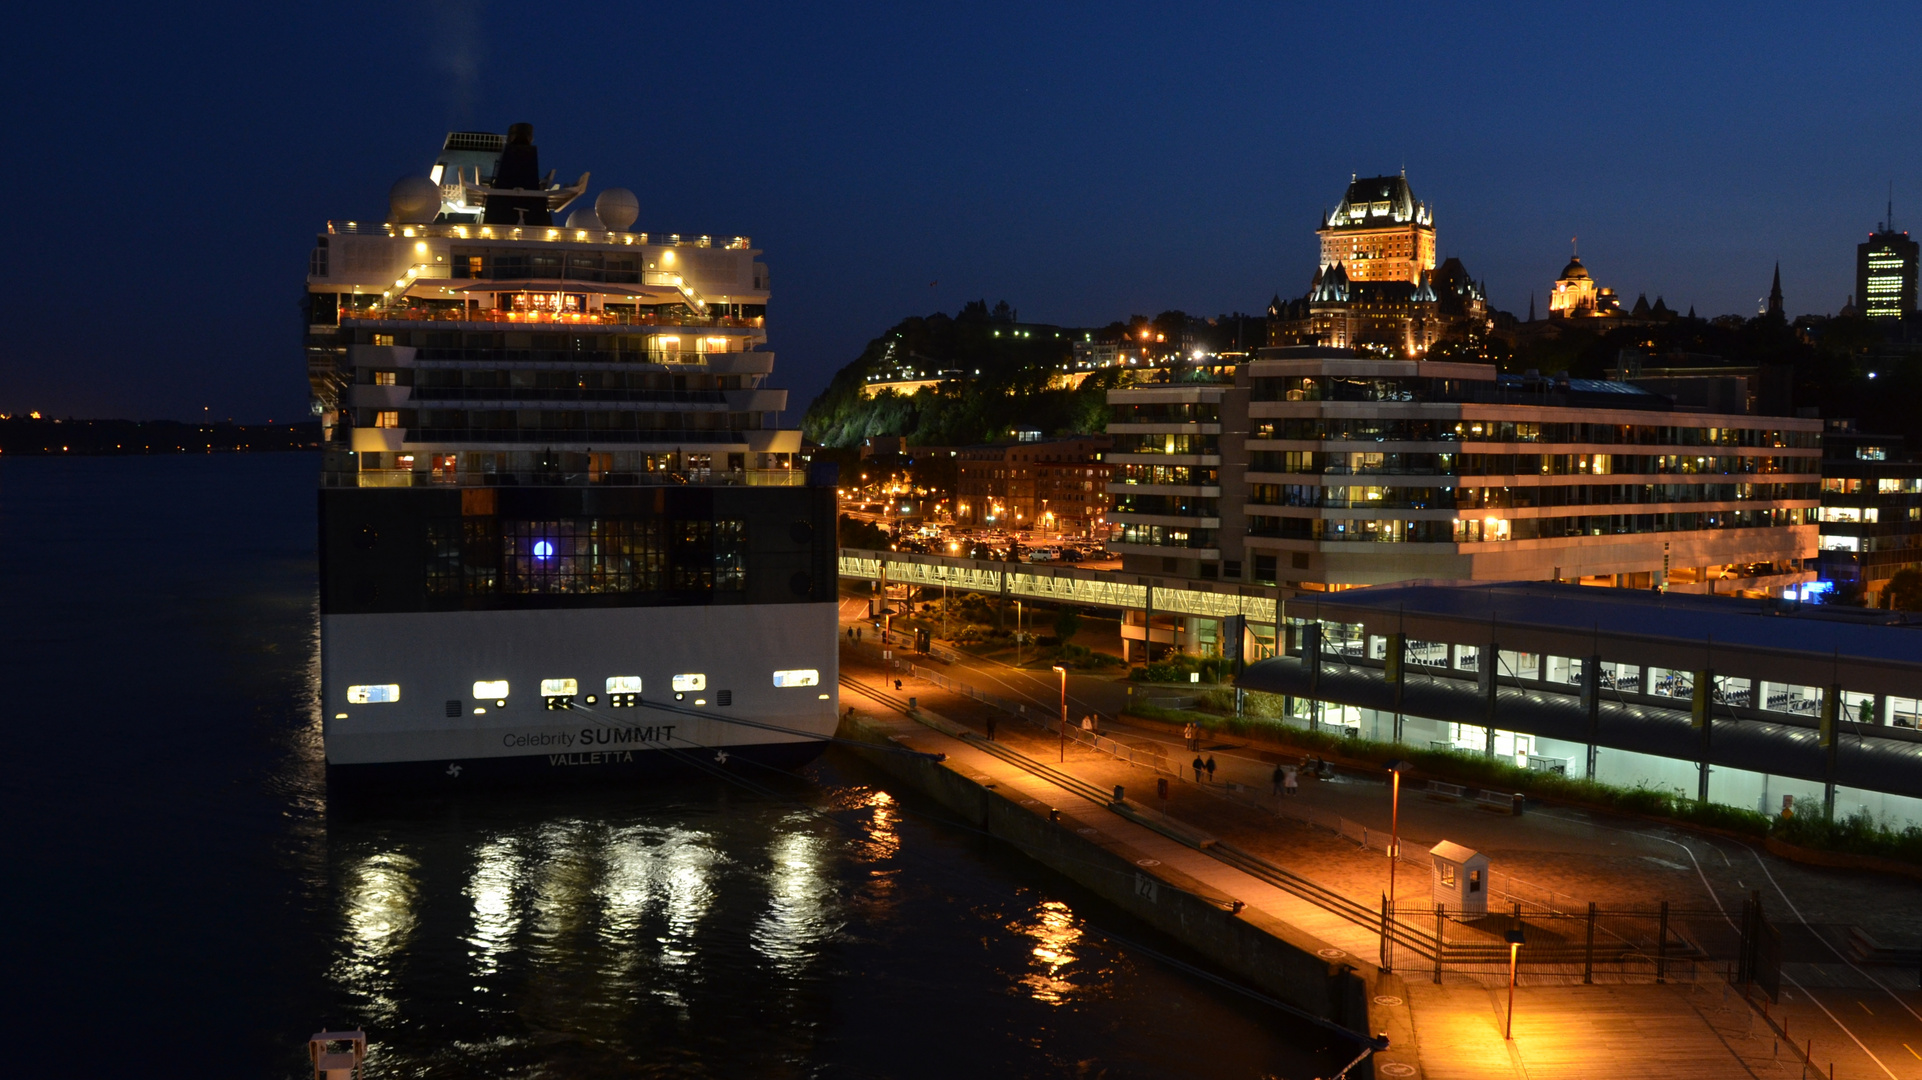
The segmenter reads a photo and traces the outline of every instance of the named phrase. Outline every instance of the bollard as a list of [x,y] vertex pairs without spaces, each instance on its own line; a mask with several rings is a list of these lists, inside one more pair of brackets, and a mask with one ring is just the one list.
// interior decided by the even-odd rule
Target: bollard
[[1519,792],[1513,794],[1512,801],[1512,816],[1517,817],[1523,816],[1524,808],[1524,795]]
[[1168,781],[1166,777],[1156,779],[1157,790],[1157,794],[1160,799],[1165,800],[1168,798],[1169,790]]
[[910,696],[908,700],[908,706],[911,711],[917,708],[917,698],[914,696]]
[[1125,800],[1124,795],[1124,786],[1118,784],[1114,786],[1113,797],[1113,804],[1118,805],[1123,804]]
[[1061,813],[1058,808],[1050,808],[1049,813],[1049,819],[1057,823],[1060,819]]

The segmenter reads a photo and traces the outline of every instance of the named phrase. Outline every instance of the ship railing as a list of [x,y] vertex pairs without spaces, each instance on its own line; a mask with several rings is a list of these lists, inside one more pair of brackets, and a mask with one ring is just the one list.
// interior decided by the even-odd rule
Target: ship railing
[[709,234],[659,234],[572,229],[561,226],[519,226],[446,223],[417,224],[344,221],[328,221],[327,232],[331,235],[365,235],[416,238],[446,238],[466,240],[523,240],[578,243],[585,242],[627,245],[650,244],[665,246],[716,247],[728,250],[749,250],[752,246],[751,238],[744,236],[716,236]]
[[405,469],[365,469],[357,471],[333,470],[322,472],[323,487],[395,488],[408,487],[439,488],[524,486],[534,487],[742,486],[769,487],[806,486],[806,470],[788,469],[715,470],[709,469],[660,470],[643,472],[512,472],[443,474]]
[[716,316],[636,314],[613,312],[570,313],[503,311],[498,309],[430,308],[402,307],[394,309],[367,309],[343,311],[338,319],[341,325],[362,325],[392,322],[428,322],[574,326],[643,326],[756,329],[766,327],[763,316]]

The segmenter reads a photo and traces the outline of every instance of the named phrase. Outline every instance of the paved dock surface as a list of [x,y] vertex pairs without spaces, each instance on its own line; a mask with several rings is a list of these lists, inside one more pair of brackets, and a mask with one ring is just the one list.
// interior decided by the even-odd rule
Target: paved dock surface
[[[1076,830],[1101,833],[1137,850],[1151,865],[1171,868],[1323,941],[1331,959],[1372,971],[1380,953],[1376,933],[1197,850],[1194,836],[1221,838],[1372,905],[1386,887],[1386,860],[1337,836],[1286,819],[1269,790],[1270,760],[1231,743],[1203,749],[1218,762],[1214,785],[1172,780],[1166,802],[1153,798],[1155,774],[1071,744],[1063,757],[1058,740],[972,699],[878,665],[852,649],[844,657],[844,674],[889,696],[915,696],[923,707],[979,734],[994,717],[997,741],[1109,792],[1116,783],[1151,810],[1165,810],[1169,834],[1140,825],[977,747],[978,738],[950,737],[846,688],[842,696],[907,746],[948,755],[950,766],[1036,808],[1054,808]],[[1402,971],[1405,1003],[1376,1005],[1385,1014],[1404,1012],[1414,1040],[1377,1057],[1378,1075],[1444,1077],[1797,1076],[1804,1066],[1775,1027],[1762,1020],[1711,971],[1680,964],[1670,985],[1630,981],[1584,987],[1575,973],[1524,973],[1517,993],[1513,1041],[1501,1038],[1506,982],[1498,973],[1447,973],[1438,987],[1425,971]],[[1582,904],[1596,892],[1646,901],[1654,894],[1703,905],[1765,876],[1759,855],[1744,868],[1741,850],[1716,847],[1685,831],[1612,825],[1570,810],[1512,820],[1467,807],[1407,801],[1402,806],[1407,837],[1462,837],[1508,854],[1535,851],[1540,858],[1516,887],[1545,889],[1559,906]],[[1922,1080],[1922,993],[1898,985],[1893,972],[1837,963],[1787,964],[1785,996],[1770,1016],[1788,1015],[1789,1035],[1799,1047],[1814,1037],[1812,1076],[1865,1077]],[[1312,790],[1314,804],[1365,820],[1378,812],[1383,793],[1363,785],[1322,784]],[[1174,741],[1159,733],[1110,727],[1122,739]],[[1426,879],[1410,882],[1405,868],[1400,889],[1426,891]],[[961,680],[978,673],[962,667],[950,675]]]

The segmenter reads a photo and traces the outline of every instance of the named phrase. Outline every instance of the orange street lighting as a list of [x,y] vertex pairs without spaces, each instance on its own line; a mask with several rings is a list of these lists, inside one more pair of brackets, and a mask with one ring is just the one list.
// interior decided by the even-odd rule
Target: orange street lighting
[[1504,1031],[1504,1040],[1512,1040],[1512,1023],[1518,952],[1524,941],[1524,934],[1522,929],[1518,927],[1505,932],[1504,938],[1510,949],[1509,980],[1507,1010]]
[[1057,664],[1052,666],[1052,670],[1059,673],[1061,690],[1060,709],[1060,750],[1059,761],[1065,764],[1065,751],[1066,733],[1068,721],[1065,690],[1066,675],[1068,670],[1064,665]]
[[[1390,791],[1388,802],[1388,924],[1382,925],[1382,952],[1386,956],[1393,946],[1393,920],[1395,916],[1395,865],[1401,862],[1401,775],[1414,767],[1398,757],[1388,764],[1388,784]],[[1383,970],[1394,970],[1392,958]]]

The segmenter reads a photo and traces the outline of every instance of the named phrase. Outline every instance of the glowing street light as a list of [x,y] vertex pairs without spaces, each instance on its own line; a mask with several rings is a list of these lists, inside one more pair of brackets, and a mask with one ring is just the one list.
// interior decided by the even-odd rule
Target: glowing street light
[[1509,980],[1507,1011],[1504,1030],[1504,1040],[1512,1040],[1512,1023],[1518,952],[1524,941],[1524,931],[1518,927],[1505,932],[1504,938],[1510,949]]
[[1068,718],[1066,703],[1065,688],[1067,669],[1064,665],[1057,664],[1052,666],[1052,670],[1058,673],[1060,677],[1061,696],[1060,701],[1060,750],[1059,761],[1065,763],[1065,747]]
[[1414,767],[1398,757],[1388,764],[1388,784],[1390,791],[1388,802],[1388,920],[1382,924],[1382,934],[1388,938],[1382,945],[1383,955],[1392,955],[1393,943],[1393,921],[1395,917],[1395,865],[1401,862],[1401,775]]

